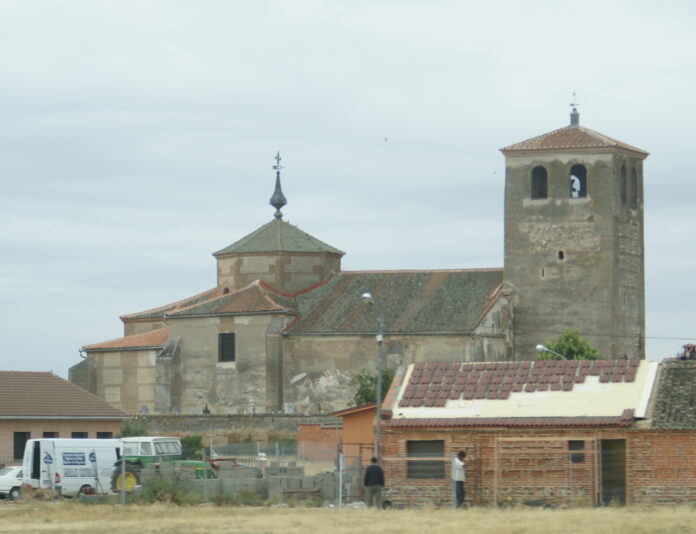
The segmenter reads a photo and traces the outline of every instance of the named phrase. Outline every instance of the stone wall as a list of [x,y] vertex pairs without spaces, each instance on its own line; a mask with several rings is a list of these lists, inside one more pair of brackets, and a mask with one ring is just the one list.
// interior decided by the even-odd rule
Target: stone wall
[[[578,330],[586,340],[607,358],[644,358],[644,325],[643,222],[642,199],[635,210],[620,201],[620,167],[636,168],[642,185],[642,160],[624,154],[558,153],[507,156],[506,161],[505,228],[505,283],[515,291],[515,355],[521,359],[536,359],[535,346],[568,330]],[[569,169],[576,164],[583,164],[587,170],[587,197],[569,198]],[[535,166],[542,166],[548,171],[548,198],[530,199],[530,177]]]
[[218,256],[217,261],[217,287],[229,286],[232,291],[240,289],[257,280],[261,280],[273,287],[286,293],[292,293],[302,290],[323,280],[332,272],[340,271],[341,258],[339,254],[323,253],[250,253]]
[[336,423],[336,418],[329,416],[273,415],[150,415],[135,418],[139,421],[145,421],[149,435],[196,434],[206,436],[218,436],[216,442],[227,441],[227,438],[241,437],[240,441],[251,437],[253,441],[262,441],[273,440],[274,435],[280,435],[286,437],[296,437],[299,425],[306,424],[331,425]]

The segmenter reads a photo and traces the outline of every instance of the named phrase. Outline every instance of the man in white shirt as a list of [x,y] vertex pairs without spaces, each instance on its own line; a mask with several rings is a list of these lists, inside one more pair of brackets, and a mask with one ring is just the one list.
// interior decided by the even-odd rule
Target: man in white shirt
[[455,482],[456,502],[456,507],[462,507],[464,503],[465,494],[464,481],[466,480],[465,465],[465,459],[466,453],[463,451],[459,451],[456,456],[452,459],[451,474],[451,479]]

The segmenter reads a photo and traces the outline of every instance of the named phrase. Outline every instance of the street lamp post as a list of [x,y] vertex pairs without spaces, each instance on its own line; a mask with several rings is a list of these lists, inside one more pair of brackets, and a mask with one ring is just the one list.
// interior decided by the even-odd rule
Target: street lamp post
[[[376,337],[377,345],[376,376],[376,412],[374,454],[376,458],[380,459],[381,445],[381,428],[382,396],[382,380],[383,358],[384,319],[384,316],[381,312],[377,319],[378,327],[378,333]],[[370,305],[374,305],[374,301],[371,294],[367,292],[362,295],[363,300]]]
[[544,345],[542,344],[538,344],[535,349],[539,352],[548,352],[556,355],[561,357],[561,358],[565,360],[570,360],[566,356],[562,354],[550,349]]

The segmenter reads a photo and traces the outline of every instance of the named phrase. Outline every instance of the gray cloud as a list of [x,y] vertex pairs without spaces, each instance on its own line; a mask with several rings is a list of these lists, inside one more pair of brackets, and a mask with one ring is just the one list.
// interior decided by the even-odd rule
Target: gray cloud
[[52,369],[65,377],[79,346],[122,335],[118,316],[175,300],[215,285],[214,252],[250,232],[273,217],[267,202],[273,188],[272,157],[279,148],[284,158],[283,186],[290,204],[283,211],[293,224],[346,252],[345,269],[502,266],[503,160],[498,148],[567,125],[571,92],[577,89],[582,124],[651,152],[645,167],[647,326],[649,356],[655,360],[670,355],[694,335],[684,304],[693,299],[694,227],[689,216],[696,188],[690,169],[690,150],[696,127],[686,116],[691,108],[695,7],[683,1],[661,5],[645,2],[435,2],[168,2],[24,1],[0,6],[0,210],[0,334],[4,339],[3,368],[36,370]]

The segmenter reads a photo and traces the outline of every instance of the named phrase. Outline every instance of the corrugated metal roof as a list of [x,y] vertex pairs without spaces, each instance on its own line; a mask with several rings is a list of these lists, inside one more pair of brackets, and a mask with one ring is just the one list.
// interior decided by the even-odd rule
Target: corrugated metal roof
[[12,418],[20,419],[30,417],[66,417],[100,419],[122,419],[128,415],[112,407],[103,399],[49,372],[28,372],[0,371],[0,418]]
[[582,126],[568,126],[500,149],[503,153],[553,151],[566,150],[597,150],[620,149],[632,152],[645,157],[649,154],[640,149],[611,138],[593,130]]
[[304,232],[298,228],[280,219],[275,219],[248,235],[228,246],[214,253],[215,257],[229,254],[250,253],[275,253],[279,252],[312,253],[326,253],[342,255],[345,253]]

